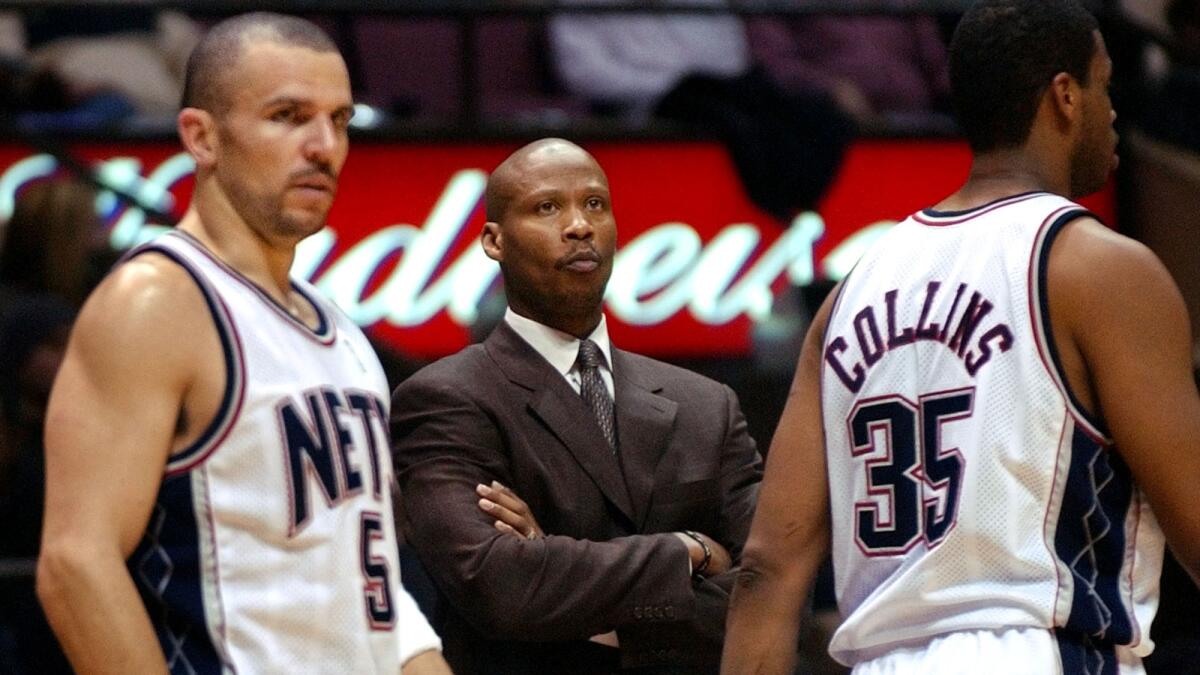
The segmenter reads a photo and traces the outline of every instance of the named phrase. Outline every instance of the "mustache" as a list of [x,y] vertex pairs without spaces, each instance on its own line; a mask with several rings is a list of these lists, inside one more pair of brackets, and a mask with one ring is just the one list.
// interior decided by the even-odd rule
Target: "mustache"
[[339,173],[327,164],[316,164],[307,168],[296,171],[289,175],[289,181],[297,181],[316,176],[324,176],[336,182]]
[[563,268],[575,262],[582,261],[590,261],[599,263],[603,260],[592,244],[585,243],[558,259],[555,263],[555,267],[559,269]]

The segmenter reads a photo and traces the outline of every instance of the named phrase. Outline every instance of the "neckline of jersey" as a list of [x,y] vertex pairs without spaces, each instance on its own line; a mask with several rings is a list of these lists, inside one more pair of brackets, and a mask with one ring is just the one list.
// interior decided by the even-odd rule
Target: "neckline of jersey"
[[1041,196],[1052,196],[1053,193],[1042,191],[1029,191],[999,198],[976,207],[962,210],[947,211],[930,208],[923,209],[914,215],[915,220],[927,225],[949,225],[961,223],[984,214],[993,210]]
[[289,277],[289,285],[297,293],[313,308],[318,318],[318,326],[314,328],[296,317],[259,285],[220,258],[196,237],[182,230],[171,230],[168,235],[176,235],[214,263],[233,278],[253,291],[265,304],[286,321],[301,331],[307,336],[325,345],[332,344],[335,336],[335,325],[319,301]]

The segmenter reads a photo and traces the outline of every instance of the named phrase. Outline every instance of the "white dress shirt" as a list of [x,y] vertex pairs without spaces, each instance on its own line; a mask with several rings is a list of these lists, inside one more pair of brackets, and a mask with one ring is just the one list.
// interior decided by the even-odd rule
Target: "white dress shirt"
[[[567,381],[577,394],[581,389],[581,376],[577,361],[581,340],[573,336],[517,314],[512,309],[507,308],[504,319],[513,330],[551,364]],[[604,359],[600,366],[600,374],[611,397],[616,398],[611,367],[611,344],[607,333],[606,318],[602,315],[599,324],[588,337],[599,347]]]

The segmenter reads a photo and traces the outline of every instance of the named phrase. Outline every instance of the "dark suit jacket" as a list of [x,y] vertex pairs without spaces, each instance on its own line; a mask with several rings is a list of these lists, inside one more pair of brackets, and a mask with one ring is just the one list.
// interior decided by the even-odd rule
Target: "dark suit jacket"
[[[508,673],[547,675],[606,672],[615,668],[615,652],[587,642],[587,637],[617,629],[623,667],[649,667],[645,672],[716,672],[732,573],[694,584],[689,576],[686,547],[672,532],[689,529],[709,534],[737,558],[747,536],[761,478],[761,462],[732,390],[695,373],[612,348],[618,451],[614,457],[588,407],[560,374],[504,322],[484,341],[422,370],[395,390],[392,411],[392,435],[401,495],[400,525],[444,598],[434,624],[443,639],[445,656],[458,675]],[[476,485],[494,480],[507,485],[527,502],[547,537],[532,542],[499,533],[477,505]]]

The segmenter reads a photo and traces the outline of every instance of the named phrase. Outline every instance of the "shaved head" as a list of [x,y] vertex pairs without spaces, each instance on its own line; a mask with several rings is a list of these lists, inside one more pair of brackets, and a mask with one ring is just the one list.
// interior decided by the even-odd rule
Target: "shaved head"
[[520,148],[503,161],[489,176],[485,193],[485,208],[487,221],[500,223],[517,193],[518,183],[530,166],[546,160],[568,156],[582,156],[604,174],[595,159],[583,148],[569,141],[558,138],[545,138],[530,143]]
[[232,17],[213,26],[205,35],[189,57],[185,77],[182,107],[194,107],[216,113],[222,112],[230,106],[226,80],[237,64],[247,45],[256,42],[267,42],[310,49],[319,52],[338,52],[336,44],[316,25],[298,17],[262,12],[257,12]]
[[480,237],[485,253],[500,266],[509,307],[517,314],[577,337],[588,336],[601,320],[604,292],[613,267],[617,234],[608,180],[595,158],[576,144],[559,138],[538,140],[517,150],[496,168],[490,176],[485,194],[487,219]]

